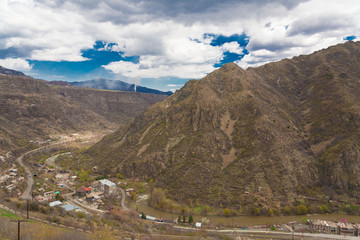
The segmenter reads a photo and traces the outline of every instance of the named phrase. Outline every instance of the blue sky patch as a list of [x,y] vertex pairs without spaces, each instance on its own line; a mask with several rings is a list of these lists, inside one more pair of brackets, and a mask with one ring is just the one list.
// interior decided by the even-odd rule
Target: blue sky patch
[[217,68],[220,67],[224,64],[241,60],[245,55],[249,54],[249,53],[245,48],[248,45],[250,37],[244,33],[240,34],[234,34],[229,36],[221,35],[222,34],[217,35],[212,33],[205,33],[203,36],[204,39],[211,39],[210,45],[213,46],[221,46],[225,44],[225,43],[236,42],[238,43],[240,47],[243,47],[244,49],[241,54],[228,51],[223,52],[223,58],[218,62],[213,65]]
[[348,37],[343,38],[343,40],[350,41],[356,39],[356,36],[352,35],[350,36],[346,36]]
[[213,33],[205,33],[203,37],[204,37],[204,39],[212,38],[212,40],[210,44],[212,46],[221,46],[226,43],[232,42],[236,42],[242,47],[244,47],[248,45],[249,41],[249,36],[248,36],[244,33],[240,35],[238,34],[234,34],[230,36],[211,34]]
[[41,75],[36,75],[37,78],[43,78],[49,80],[80,81],[92,79],[101,77],[106,78],[114,78],[114,74],[111,72],[101,67],[115,61],[127,61],[135,63],[139,63],[139,56],[124,56],[123,52],[112,51],[112,46],[117,45],[114,43],[107,43],[100,41],[96,41],[92,49],[85,49],[81,51],[83,57],[89,59],[89,60],[75,62],[65,61],[46,61],[28,60],[29,64],[33,65],[32,71],[35,73],[41,73]]

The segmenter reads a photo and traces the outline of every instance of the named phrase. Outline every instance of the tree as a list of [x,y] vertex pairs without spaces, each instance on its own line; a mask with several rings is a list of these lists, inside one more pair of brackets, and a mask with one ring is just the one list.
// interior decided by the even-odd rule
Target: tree
[[330,213],[330,211],[327,205],[323,204],[325,205],[321,205],[319,208],[320,212],[323,213]]
[[224,215],[228,217],[229,216],[231,215],[231,210],[227,208],[226,207],[223,211]]
[[204,205],[201,212],[202,212],[203,215],[207,215],[211,210],[211,209],[208,205]]
[[64,199],[58,192],[55,196],[55,200],[59,201],[63,201]]
[[308,210],[308,208],[303,204],[301,204],[297,206],[296,209],[297,215],[303,215],[307,214]]
[[180,215],[178,218],[178,223],[181,223],[182,222],[181,217]]
[[274,211],[271,207],[268,212],[269,216],[273,216],[274,215]]
[[183,215],[183,221],[181,222],[185,223],[186,221],[185,215]]
[[143,213],[142,212],[141,217],[142,219],[146,219],[146,215]]
[[191,224],[195,221],[194,220],[192,216],[191,214],[189,217],[189,222],[188,220],[189,224]]
[[132,191],[130,194],[131,199],[135,201],[137,196],[136,192]]

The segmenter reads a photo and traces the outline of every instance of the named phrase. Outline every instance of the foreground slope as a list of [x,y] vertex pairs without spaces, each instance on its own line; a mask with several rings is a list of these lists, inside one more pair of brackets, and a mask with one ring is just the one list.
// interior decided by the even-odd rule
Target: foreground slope
[[21,76],[10,76],[0,75],[0,153],[8,151],[25,145],[31,140],[39,140],[47,138],[49,134],[66,133],[85,130],[102,130],[112,128],[116,128],[123,124],[127,123],[137,115],[145,111],[147,107],[159,101],[163,100],[166,96],[148,94],[108,91],[103,91],[91,89],[83,89],[71,87],[52,86],[41,80],[36,80],[29,77]]
[[360,42],[347,42],[312,54],[244,70],[234,64],[227,64],[200,80],[189,81],[183,88],[162,102],[152,106],[129,125],[106,137],[86,153],[105,172],[120,172],[126,176],[147,179],[153,178],[159,186],[164,187],[170,196],[181,202],[200,202],[223,207],[227,206],[236,207],[253,205],[278,207],[282,204],[292,203],[296,197],[321,197],[328,195],[335,198],[343,194],[343,198],[358,197],[360,188],[360,175],[356,173],[360,167]]

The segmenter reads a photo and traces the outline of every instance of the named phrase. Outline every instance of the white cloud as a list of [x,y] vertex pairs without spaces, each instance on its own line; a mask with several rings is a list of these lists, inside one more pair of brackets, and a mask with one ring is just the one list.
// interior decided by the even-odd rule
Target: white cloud
[[103,67],[106,69],[110,70],[116,74],[127,77],[131,79],[138,78],[152,78],[171,77],[175,76],[181,78],[203,78],[206,74],[211,72],[215,69],[212,64],[176,64],[172,65],[166,64],[161,65],[161,64],[150,68],[146,68],[141,62],[137,64],[129,62],[121,61],[113,62]]
[[8,58],[6,59],[0,59],[0,66],[2,66],[9,69],[21,71],[25,71],[23,72],[29,71],[33,68],[32,67],[26,60],[18,58]]
[[[249,44],[246,48],[250,53],[237,63],[242,67],[255,66],[301,54],[306,54],[342,42],[343,37],[360,33],[360,22],[357,17],[360,10],[360,2],[351,0],[328,0],[290,1],[286,0],[266,1],[257,0],[253,1],[231,0],[217,1],[213,0],[203,1],[178,0],[174,1],[156,0],[138,1],[122,0],[117,1],[111,0],[96,1],[86,0],[71,1],[67,0],[1,0],[0,5],[0,50],[12,48],[22,50],[22,59],[57,61],[80,61],[87,60],[81,56],[81,49],[91,48],[96,41],[100,40],[119,44],[111,50],[124,51],[127,56],[141,56],[138,64],[120,61],[111,63],[103,67],[117,74],[132,78],[138,82],[140,78],[156,78],[168,76],[184,78],[199,78],[214,70],[214,63],[219,62],[225,51],[241,54],[244,49],[236,42],[226,43],[220,47],[209,45],[211,39],[202,39],[204,33],[210,33],[228,35],[246,33],[250,38]],[[189,39],[205,40],[200,43]]]

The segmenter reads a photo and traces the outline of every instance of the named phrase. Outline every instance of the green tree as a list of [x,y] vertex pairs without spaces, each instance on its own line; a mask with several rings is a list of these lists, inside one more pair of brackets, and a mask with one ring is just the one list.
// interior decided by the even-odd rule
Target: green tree
[[256,216],[260,215],[260,209],[255,207],[253,210],[253,215],[258,215]]
[[231,215],[231,210],[227,208],[226,207],[223,211],[224,215],[228,217],[229,216]]
[[308,208],[303,204],[301,204],[296,207],[296,211],[297,215],[304,215],[308,213]]
[[191,214],[189,217],[189,222],[188,220],[189,224],[191,224],[195,221],[194,220],[192,216]]
[[274,210],[270,208],[268,212],[269,216],[273,216],[274,214]]
[[141,217],[142,219],[146,219],[146,215],[143,213],[142,212]]
[[321,213],[330,213],[330,211],[327,205],[324,204],[320,206],[319,209]]
[[183,221],[181,222],[186,223],[186,219],[184,214],[183,217]]

